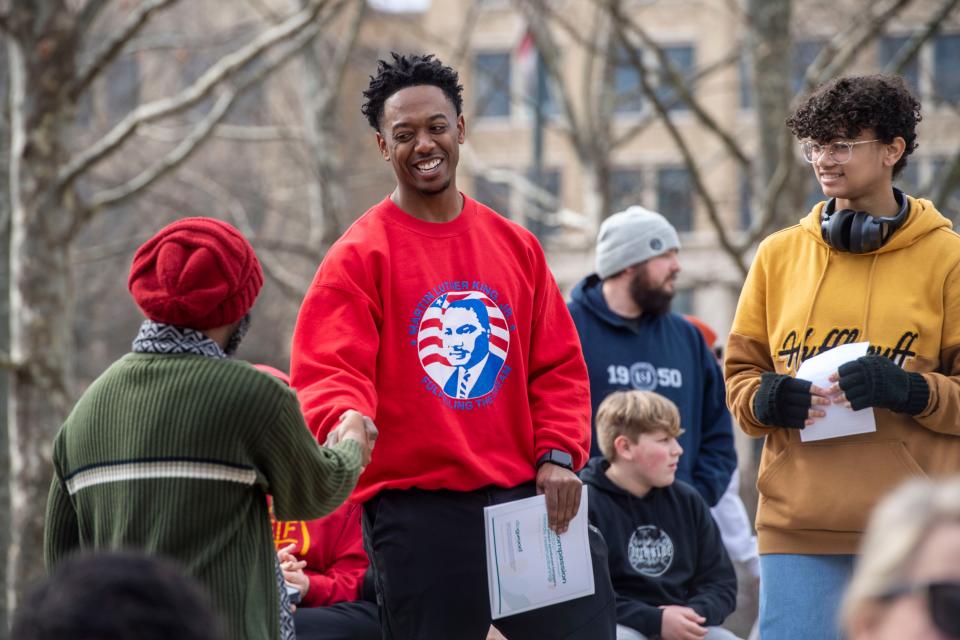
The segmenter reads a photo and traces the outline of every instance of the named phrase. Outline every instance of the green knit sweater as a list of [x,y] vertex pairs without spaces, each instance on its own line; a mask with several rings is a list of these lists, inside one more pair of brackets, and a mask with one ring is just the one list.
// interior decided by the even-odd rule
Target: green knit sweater
[[228,638],[258,640],[279,638],[279,611],[274,550],[265,495],[270,492],[278,520],[307,520],[329,513],[342,503],[356,483],[361,463],[359,444],[348,440],[330,448],[321,448],[306,428],[295,394],[276,379],[243,362],[190,355],[163,355],[131,353],[116,362],[85,391],[56,437],[53,450],[54,475],[47,508],[44,550],[47,568],[53,568],[69,553],[78,549],[140,549],[174,558],[207,587],[228,628]]

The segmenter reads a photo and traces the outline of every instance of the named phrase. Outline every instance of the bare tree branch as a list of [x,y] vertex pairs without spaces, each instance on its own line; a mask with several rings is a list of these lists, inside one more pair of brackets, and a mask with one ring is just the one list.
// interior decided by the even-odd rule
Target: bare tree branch
[[331,61],[324,60],[324,55],[316,49],[318,45],[301,59],[307,70],[299,90],[305,116],[305,139],[309,153],[308,161],[316,178],[308,187],[308,201],[307,214],[309,222],[307,241],[316,246],[330,246],[342,231],[343,223],[341,219],[344,205],[342,187],[335,178],[336,168],[341,163],[330,155],[331,140],[336,137],[337,99],[340,94],[348,65],[356,44],[366,13],[366,0],[349,0],[353,5],[354,10],[337,42]]
[[886,6],[870,16],[870,20],[860,24],[861,33],[853,38],[848,30],[841,30],[822,50],[806,72],[804,82],[804,91],[808,92],[826,80],[840,74],[862,50],[864,46],[876,38],[890,20],[912,2],[912,0],[891,0]]
[[245,0],[247,5],[251,7],[263,18],[273,23],[277,23],[281,21],[283,16],[278,12],[272,8],[267,3],[262,0]]
[[65,189],[84,172],[88,170],[118,148],[143,124],[181,111],[199,102],[212,92],[220,83],[236,74],[267,50],[279,42],[294,37],[314,22],[328,0],[312,0],[309,8],[296,13],[280,24],[265,31],[248,45],[222,58],[208,69],[199,79],[175,96],[139,106],[96,143],[69,161],[58,174],[58,189]]
[[[180,172],[180,179],[210,195],[224,207],[233,222],[245,237],[251,238],[256,235],[243,203],[226,188],[202,173],[185,169]],[[272,279],[280,288],[283,293],[294,299],[300,299],[309,286],[309,281],[288,270],[272,253],[261,246],[257,254],[266,276]]]
[[459,68],[464,65],[467,56],[471,48],[472,36],[479,21],[479,17],[482,7],[483,0],[471,0],[461,25],[460,35],[457,39],[457,45],[451,63],[452,68]]
[[922,28],[911,36],[905,44],[892,59],[884,70],[885,73],[901,73],[908,63],[916,57],[925,42],[938,32],[949,15],[957,6],[960,0],[943,0],[940,7]]
[[[366,12],[367,0],[349,0],[349,3],[354,5],[354,12],[350,19],[339,40],[332,59],[328,64],[327,80],[333,94],[339,94],[347,68],[357,40]],[[339,10],[338,6],[335,10]]]
[[741,246],[744,252],[767,235],[776,218],[780,200],[789,188],[796,164],[792,157],[792,134],[784,127],[780,133],[777,147],[779,152],[774,172],[770,177],[766,188],[763,193],[760,206],[753,209],[760,211],[760,216],[752,221],[748,234]]
[[124,24],[122,24],[93,56],[90,62],[77,74],[77,78],[71,85],[66,88],[66,94],[75,100],[82,94],[103,70],[118,56],[125,46],[143,27],[155,12],[175,4],[179,0],[148,0],[136,8],[128,17]]
[[521,10],[527,19],[537,48],[540,53],[540,58],[553,82],[559,96],[560,105],[569,124],[569,133],[578,149],[585,149],[588,143],[584,136],[575,110],[573,106],[573,100],[564,80],[564,75],[559,67],[560,52],[549,29],[543,17],[548,12],[543,0],[519,0]]
[[957,151],[944,167],[940,175],[940,179],[931,191],[931,200],[944,206],[951,194],[960,182],[960,151]]
[[[695,87],[700,81],[709,77],[715,72],[722,70],[737,62],[740,58],[741,54],[739,50],[735,50],[723,58],[711,64],[697,70],[693,76],[689,79],[689,84],[691,88]],[[647,117],[640,120],[624,133],[613,140],[612,144],[614,148],[618,147],[628,142],[656,121],[652,114],[648,114]],[[671,107],[678,99],[674,95],[674,100],[665,106]]]
[[[734,51],[724,58],[698,70],[689,78],[684,80],[660,47],[640,28],[638,24],[623,13],[618,2],[607,0],[593,0],[598,7],[606,6],[611,16],[619,16],[627,19],[629,24],[644,40],[648,41],[661,63],[671,74],[669,78],[677,92],[668,106],[685,101],[705,126],[719,136],[724,143],[742,165],[745,161],[749,166],[749,159],[737,143],[704,110],[692,95],[691,90],[702,80],[710,76],[715,72],[729,67],[740,59],[740,51]],[[588,55],[607,57],[609,52],[598,47],[597,43],[588,40],[583,35],[584,29],[574,24],[565,15],[545,4],[542,11],[566,33],[574,41],[584,48]],[[625,132],[611,141],[612,148],[620,147],[638,135],[656,121],[653,117],[646,117],[635,123]]]
[[704,202],[709,217],[715,229],[719,242],[729,255],[744,278],[747,276],[748,267],[743,258],[743,248],[735,246],[728,234],[711,195],[705,186],[693,156],[681,134],[674,124],[666,107],[657,94],[650,82],[637,50],[628,39],[623,21],[614,19],[613,23],[618,37],[633,65],[637,68],[642,89],[646,98],[650,101],[681,154],[685,165],[689,172],[695,190]]
[[238,96],[250,87],[257,83],[305,46],[317,35],[318,28],[315,24],[300,33],[275,59],[264,65],[235,88],[226,88],[210,111],[196,126],[193,131],[162,159],[126,183],[93,196],[88,205],[77,217],[76,222],[71,231],[71,236],[75,233],[98,212],[107,207],[118,205],[140,192],[180,165],[195,152],[229,110]]
[[0,370],[9,371],[15,371],[21,368],[22,364],[13,360],[9,353],[0,350]]
[[169,153],[159,161],[124,184],[96,194],[91,199],[81,215],[77,216],[75,224],[70,234],[71,236],[97,213],[106,207],[118,205],[144,189],[171,170],[180,165],[209,135],[218,122],[224,117],[238,95],[238,90],[228,87],[220,96],[212,108],[187,136]]
[[86,34],[96,20],[103,9],[109,4],[110,0],[88,0],[78,15],[77,24],[78,32],[82,34]]
[[[304,141],[305,137],[304,131],[299,127],[272,126],[235,125],[220,122],[211,134],[214,138],[247,142],[269,142]],[[164,127],[152,125],[142,125],[138,130],[138,135],[151,140],[168,143],[175,143],[183,139],[185,130],[193,128],[194,125],[178,127]]]
[[[705,111],[689,90],[687,82],[659,44],[654,41],[638,23],[623,13],[617,0],[606,0],[615,24],[624,25],[638,36],[643,44],[654,52],[660,66],[672,88],[680,99],[687,104],[700,123],[720,139],[724,146],[737,161],[743,169],[749,171],[751,163],[749,157],[729,133],[725,131],[713,117]],[[635,61],[639,61],[640,56],[631,56]]]

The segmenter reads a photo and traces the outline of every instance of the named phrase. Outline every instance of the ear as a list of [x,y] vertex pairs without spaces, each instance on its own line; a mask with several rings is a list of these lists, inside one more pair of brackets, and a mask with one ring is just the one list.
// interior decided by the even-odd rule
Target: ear
[[462,114],[457,117],[457,124],[458,136],[457,138],[458,144],[464,144],[465,140],[465,120]]
[[884,156],[883,160],[884,166],[893,167],[900,159],[903,155],[906,145],[905,139],[897,135],[889,144],[884,145]]
[[614,449],[618,458],[629,459],[631,458],[631,451],[633,444],[625,435],[618,435],[613,442]]
[[385,161],[389,161],[390,157],[389,150],[385,139],[379,131],[375,133],[378,147],[380,151],[381,155]]
[[621,273],[621,278],[626,281],[632,280],[637,273],[641,270],[644,263],[636,263],[638,264],[633,264],[625,268]]

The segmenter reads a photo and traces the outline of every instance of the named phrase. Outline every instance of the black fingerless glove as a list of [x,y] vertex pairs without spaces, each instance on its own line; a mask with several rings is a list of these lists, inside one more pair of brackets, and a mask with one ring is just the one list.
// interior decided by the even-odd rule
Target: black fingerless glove
[[838,367],[839,385],[854,410],[872,407],[884,408],[913,416],[919,414],[927,405],[929,398],[929,386],[921,374],[905,371],[888,358],[877,355],[867,355]]
[[759,422],[768,426],[803,429],[812,403],[812,397],[810,392],[811,382],[797,379],[787,375],[768,372],[761,375],[761,383],[754,397],[753,404],[754,415]]

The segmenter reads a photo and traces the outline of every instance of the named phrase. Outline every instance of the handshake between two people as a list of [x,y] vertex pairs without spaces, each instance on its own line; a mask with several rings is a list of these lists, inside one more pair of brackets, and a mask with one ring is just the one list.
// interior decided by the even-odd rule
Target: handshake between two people
[[378,430],[371,418],[351,409],[344,412],[339,419],[339,424],[330,431],[323,445],[329,447],[345,440],[355,440],[361,447],[362,465],[364,469],[370,462],[373,449],[378,436]]
[[829,379],[834,384],[825,389],[806,381],[783,374],[768,372],[761,374],[761,382],[752,402],[756,420],[767,426],[801,429],[826,415],[822,407],[832,404],[843,405],[855,411],[872,407],[914,416],[923,411],[929,400],[929,386],[921,374],[904,370],[887,357],[876,355],[867,355],[842,365]]

